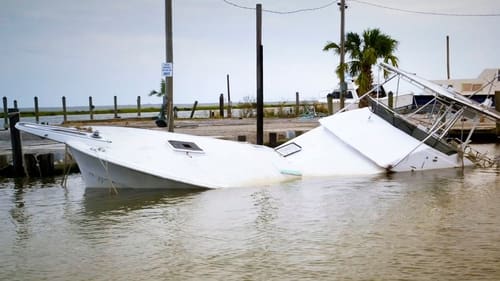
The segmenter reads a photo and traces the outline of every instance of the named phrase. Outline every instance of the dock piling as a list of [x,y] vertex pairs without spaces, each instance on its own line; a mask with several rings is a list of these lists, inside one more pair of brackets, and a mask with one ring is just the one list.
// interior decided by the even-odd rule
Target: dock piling
[[94,116],[93,117],[94,113],[93,115],[94,111],[93,113],[94,107],[92,101],[92,96],[89,96],[89,106],[90,120],[91,120],[95,119],[93,118]]
[[24,159],[26,167],[27,174],[31,177],[46,177],[55,175],[54,158],[54,153],[34,154],[30,153],[24,155]]
[[198,102],[199,101],[195,101],[193,105],[193,107],[190,115],[190,119],[193,119],[194,115]]
[[64,95],[62,98],[63,115],[63,123],[66,123],[67,121],[67,115],[66,102],[66,98]]
[[117,103],[117,97],[115,94],[114,99],[114,118],[119,118],[118,114]]
[[300,114],[299,111],[300,105],[299,92],[296,92],[296,96],[295,111],[295,115],[297,118]]
[[141,115],[141,97],[139,96],[137,96],[137,116],[140,117]]
[[7,97],[4,96],[3,99],[3,104],[4,120],[4,128],[6,131],[9,127],[8,108],[7,101]]
[[269,135],[269,147],[272,147],[273,148],[277,146],[277,133],[275,132],[270,132]]
[[328,114],[331,115],[333,114],[333,98],[332,94],[328,94],[327,96],[327,100]]
[[[500,91],[495,91],[495,109],[500,112]],[[496,125],[496,131],[497,141],[499,137],[500,139],[500,122],[497,122]],[[500,79],[500,75],[499,78],[497,79]]]
[[9,121],[11,141],[12,148],[12,152],[13,168],[14,168],[13,175],[15,177],[19,177],[24,176],[23,160],[22,151],[22,146],[21,142],[20,133],[15,126],[19,121],[20,117],[19,111],[15,109],[8,109]]
[[34,98],[34,106],[35,116],[35,120],[38,125],[39,122],[39,113],[38,98],[36,95]]
[[224,95],[221,93],[219,97],[219,112],[220,118],[224,118]]

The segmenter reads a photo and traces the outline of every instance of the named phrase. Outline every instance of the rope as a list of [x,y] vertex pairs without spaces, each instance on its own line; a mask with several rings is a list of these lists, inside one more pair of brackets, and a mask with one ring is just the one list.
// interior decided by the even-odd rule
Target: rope
[[71,156],[68,149],[68,145],[66,143],[65,148],[64,162],[63,171],[63,177],[61,182],[61,186],[65,189],[67,189],[67,182],[69,174],[69,173],[71,169],[69,162],[69,159],[71,159]]
[[106,162],[101,159],[98,154],[98,150],[100,149],[95,149],[96,158],[98,159],[106,173],[107,180],[110,182],[110,194],[115,195],[119,194],[110,176],[108,166],[109,162],[106,161]]

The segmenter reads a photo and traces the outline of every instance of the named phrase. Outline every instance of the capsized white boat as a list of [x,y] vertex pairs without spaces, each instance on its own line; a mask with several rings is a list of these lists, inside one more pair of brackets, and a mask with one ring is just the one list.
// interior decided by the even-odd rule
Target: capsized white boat
[[406,107],[404,113],[389,108],[383,103],[369,97],[370,92],[365,95],[372,100],[370,107],[340,112],[320,120],[320,126],[274,149],[268,147],[212,138],[160,131],[130,128],[96,126],[90,131],[20,122],[15,126],[20,130],[66,144],[78,165],[87,187],[122,188],[223,188],[266,185],[305,177],[367,175],[389,172],[415,171],[469,166],[478,163],[492,163],[489,159],[480,154],[471,152],[469,144],[473,129],[465,141],[450,140],[446,136],[453,125],[465,118],[476,120],[481,115],[500,121],[500,113],[479,104],[414,75],[385,64],[380,65],[394,74],[387,81],[399,76],[435,93],[432,111],[426,110],[424,116],[431,116],[428,125],[414,123],[413,117],[426,108],[419,108],[409,114]]

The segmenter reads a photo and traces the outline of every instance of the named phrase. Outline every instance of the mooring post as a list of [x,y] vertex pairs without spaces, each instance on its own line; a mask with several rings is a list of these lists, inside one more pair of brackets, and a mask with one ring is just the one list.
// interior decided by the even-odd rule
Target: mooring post
[[269,135],[269,146],[273,148],[277,146],[277,133],[275,132],[270,132]]
[[298,116],[299,116],[299,109],[300,103],[299,96],[299,92],[296,92],[296,98],[295,111],[295,115]]
[[[495,109],[500,112],[500,91],[495,91]],[[497,122],[496,125],[496,130],[497,140],[500,136],[500,122]],[[500,75],[498,79],[500,80]]]
[[12,151],[13,166],[14,170],[13,177],[19,177],[24,176],[22,149],[21,139],[20,137],[20,133],[15,126],[19,121],[20,117],[19,110],[15,109],[8,109],[9,122],[11,139]]
[[118,118],[118,114],[117,103],[117,96],[114,96],[114,118]]
[[63,115],[63,122],[66,123],[67,121],[67,117],[66,102],[66,98],[64,95],[62,98]]
[[389,91],[388,96],[388,107],[392,109],[394,108],[394,102],[393,104],[394,99],[394,95],[392,91]]
[[219,97],[219,112],[220,118],[224,118],[224,97],[222,93],[221,93]]
[[34,98],[34,104],[35,118],[37,125],[39,122],[39,111],[38,102],[38,98],[36,95]]
[[328,114],[331,115],[333,114],[333,96],[332,94],[328,94],[327,96],[327,100]]
[[93,111],[94,107],[92,101],[92,96],[89,96],[89,106],[90,120],[93,120]]
[[19,111],[18,107],[18,103],[17,100],[14,100],[13,103],[14,109],[17,111]]
[[137,116],[140,117],[141,115],[141,97],[139,96],[137,96]]
[[8,112],[7,97],[4,96],[3,99],[3,104],[4,120],[4,128],[6,131],[9,127],[9,124],[8,119],[9,121]]
[[195,101],[193,105],[192,111],[191,112],[190,119],[193,119],[194,115],[198,102],[199,101]]

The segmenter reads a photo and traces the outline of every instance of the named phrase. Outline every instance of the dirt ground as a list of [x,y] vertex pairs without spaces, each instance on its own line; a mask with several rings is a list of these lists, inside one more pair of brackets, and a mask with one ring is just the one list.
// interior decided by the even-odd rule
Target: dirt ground
[[[174,132],[194,135],[207,136],[230,140],[238,140],[238,136],[245,136],[247,142],[256,143],[256,119],[246,119],[228,118],[226,119],[177,119],[174,123]],[[305,132],[319,126],[318,118],[307,119],[299,118],[266,118],[264,121],[264,143],[268,142],[269,133],[276,133],[279,141]],[[65,125],[74,127],[115,126],[131,127],[158,130],[168,130],[164,128],[157,127],[154,120],[150,119],[137,119],[117,119],[101,121],[72,122]]]

